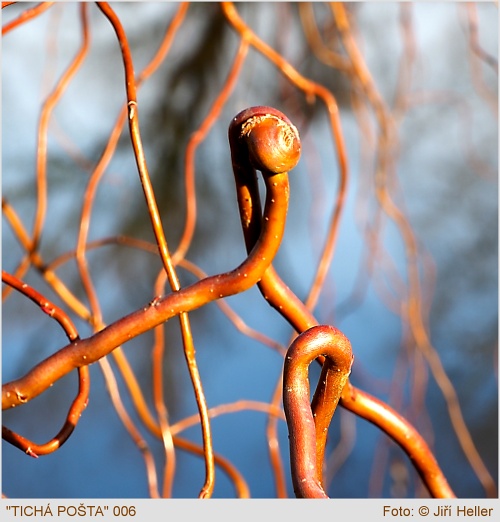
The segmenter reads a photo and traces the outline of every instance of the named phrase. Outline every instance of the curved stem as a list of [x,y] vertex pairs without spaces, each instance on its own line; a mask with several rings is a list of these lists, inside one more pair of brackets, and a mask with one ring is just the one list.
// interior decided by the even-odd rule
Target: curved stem
[[332,326],[316,326],[299,335],[291,345],[285,358],[283,380],[283,404],[289,430],[291,467],[295,495],[300,498],[328,498],[322,487],[323,442],[316,435],[315,420],[310,402],[310,391],[308,377],[308,368],[311,362],[319,356],[325,356],[330,363],[330,371],[327,375],[328,382],[325,387],[329,392],[322,395],[321,400],[328,402],[330,417],[327,421],[324,435],[326,439],[326,430],[335,410],[350,373],[353,358],[350,341]]
[[[174,292],[179,291],[181,286],[169,251],[160,216],[152,184],[149,175],[140,134],[138,114],[137,96],[132,57],[125,32],[119,19],[109,5],[105,2],[97,4],[113,26],[121,46],[125,72],[128,109],[129,129],[140,178],[147,204],[153,229],[158,246],[160,255],[171,287]],[[212,439],[207,410],[207,406],[195,355],[195,347],[188,315],[184,312],[179,312],[179,318],[185,357],[201,419],[202,434],[205,450],[205,463],[206,471],[205,482],[200,492],[200,498],[209,498],[213,491],[215,480],[215,472]]]
[[[146,306],[120,319],[88,338],[71,343],[38,364],[23,377],[2,385],[2,409],[12,408],[29,401],[40,394],[56,381],[74,369],[95,362],[109,353],[118,346],[181,313],[194,310],[212,301],[247,290],[258,282],[272,261],[279,247],[284,231],[288,202],[289,189],[287,172],[272,174],[270,169],[264,177],[266,189],[266,199],[263,217],[261,234],[247,258],[236,268],[229,272],[211,276],[163,297],[154,300]],[[279,123],[275,117],[262,121],[262,129],[256,120],[252,122],[254,126],[251,131],[248,125],[243,128],[246,132],[241,139],[234,142],[234,153],[241,154],[245,146],[245,141],[250,133],[250,143],[262,136],[262,130],[274,133],[272,122]],[[250,159],[254,164],[258,161],[266,161],[252,156]],[[235,130],[236,119],[231,124]],[[300,144],[296,135],[296,143]]]
[[[263,297],[299,332],[304,332],[319,323],[309,309],[284,283],[270,264],[258,284]],[[259,192],[255,175],[237,155],[233,155],[233,169],[235,173],[241,220],[247,250],[251,250],[261,232],[260,228],[265,221],[260,218]],[[330,378],[336,371],[329,358],[325,359],[319,353],[316,358],[323,366],[311,406],[314,419],[314,426],[310,425],[308,438],[315,432],[316,442],[316,454],[318,462],[323,460],[327,431],[334,409],[332,401],[324,399],[330,395],[330,384],[336,382]],[[399,416],[390,415],[384,419],[371,412],[369,408],[360,408],[356,414],[372,422],[398,442],[409,456],[413,455],[416,443],[404,437],[408,432],[417,433],[408,421]],[[436,493],[435,483],[446,484],[439,496],[453,496],[442,472],[433,459],[433,475],[424,474],[419,472],[430,492]],[[349,384],[349,389],[368,405],[373,402],[371,396]],[[424,452],[434,458],[422,438],[418,435],[418,443]],[[316,470],[321,470],[321,465],[316,464]],[[313,486],[312,494],[318,493]],[[344,401],[340,404],[344,406],[348,402]],[[392,411],[387,405],[387,411]]]
[[[35,6],[24,11],[15,19],[5,24],[2,28],[2,36],[6,35],[8,32],[26,22],[38,16],[47,10],[52,7],[55,2],[41,2]],[[16,2],[2,2],[2,9],[7,6]]]
[[[341,217],[346,201],[349,176],[347,154],[342,131],[338,105],[333,93],[322,85],[316,83],[301,75],[283,56],[261,40],[243,20],[239,15],[233,2],[221,2],[221,8],[228,21],[240,35],[246,37],[253,48],[276,66],[285,77],[306,95],[309,100],[313,100],[317,97],[323,101],[327,109],[329,120],[338,160],[339,176],[339,186],[328,233],[316,271],[314,282],[306,302],[308,308],[313,309],[316,303],[333,256]],[[289,298],[294,295],[290,292]]]
[[379,427],[401,447],[409,457],[432,496],[436,498],[455,498],[454,494],[426,443],[416,429],[411,426],[408,421],[383,402],[364,392],[362,393],[353,386],[348,383],[343,390],[340,404],[345,408]]
[[[54,452],[66,442],[74,430],[83,411],[87,406],[90,388],[90,374],[88,366],[84,366],[78,369],[79,379],[79,390],[67,414],[65,423],[55,437],[43,444],[38,444],[20,435],[6,427],[2,425],[2,438],[31,456],[36,457]],[[78,331],[69,317],[64,311],[28,285],[5,271],[2,271],[2,281],[27,297],[40,307],[42,311],[58,322],[71,342],[79,338]]]

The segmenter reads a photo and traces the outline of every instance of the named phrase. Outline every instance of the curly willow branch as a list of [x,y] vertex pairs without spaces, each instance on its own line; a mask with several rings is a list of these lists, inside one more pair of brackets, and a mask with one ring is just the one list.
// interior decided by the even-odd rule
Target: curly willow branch
[[[296,494],[305,495],[322,496],[318,489],[322,480],[322,466],[328,428],[343,388],[338,385],[339,369],[331,351],[326,359],[322,353],[314,352],[317,360],[323,364],[322,371],[311,405],[314,424],[291,424],[291,451],[294,455],[302,445],[309,444],[309,450],[303,450],[309,455],[308,462],[313,469],[294,465],[294,476],[294,484],[298,485],[303,481],[308,485],[305,490],[296,489]],[[250,143],[240,144],[239,139],[253,122],[271,120],[277,115],[286,121],[286,117],[274,109],[267,107],[254,107],[240,113],[230,125],[229,134],[232,153],[233,171],[235,172],[240,213],[247,250],[251,252],[265,222],[260,220],[259,192],[254,168],[266,168],[261,162],[247,163],[246,158],[246,146],[253,151],[257,145],[263,146],[265,151],[266,142],[249,134],[252,139]],[[260,291],[268,302],[299,332],[304,332],[319,325],[310,311],[284,283],[271,265],[264,273],[258,284]],[[391,437],[396,433],[401,434],[405,430],[411,430],[417,438],[397,437],[408,456],[417,453],[422,458],[413,460],[415,466],[425,465],[432,469],[432,476],[440,476],[439,485],[447,483],[432,454],[427,446],[407,421],[397,420],[390,408],[386,405],[385,416],[372,421]],[[305,353],[299,357],[294,355],[292,364],[307,365],[311,362],[309,342],[314,344],[315,339],[312,333],[302,338],[297,347],[293,344],[289,350]],[[329,330],[331,344],[343,346],[348,342],[337,329]],[[439,490],[432,484],[426,484],[430,490],[442,497],[454,496],[448,486]],[[292,432],[307,431],[306,439],[299,438],[297,445],[293,441],[299,436]],[[310,453],[310,442],[316,439],[314,459]],[[356,390],[356,394],[368,401],[369,396],[360,390]],[[302,462],[304,455],[292,456],[292,462]],[[430,476],[419,470],[424,481]],[[289,411],[294,409],[293,401],[288,402]],[[324,326],[311,332],[323,332]],[[359,416],[365,415],[365,410],[359,410]],[[344,364],[342,373],[349,373]],[[312,483],[311,473],[314,474],[316,482]],[[284,382],[283,385],[286,390],[289,383]],[[315,434],[309,432],[314,428]]]
[[[90,377],[88,365],[78,369],[79,383],[79,390],[68,412],[64,425],[54,438],[44,444],[37,444],[2,425],[2,438],[19,448],[32,457],[36,457],[54,452],[64,444],[73,432],[83,411],[87,405],[90,388]],[[65,332],[70,341],[76,341],[79,337],[76,328],[71,320],[63,310],[28,285],[5,271],[2,271],[2,281],[24,295],[40,307],[43,312],[58,322]]]
[[[11,275],[3,271],[4,295],[20,294],[34,302],[64,329],[70,342],[17,379],[2,385],[2,410],[10,409],[32,400],[74,369],[79,374],[79,389],[60,432],[46,444],[37,444],[3,426],[3,439],[34,457],[55,451],[70,437],[87,402],[89,391],[89,366],[100,363],[114,408],[144,458],[150,497],[172,496],[177,449],[189,451],[205,459],[205,478],[199,496],[208,499],[214,491],[216,465],[228,474],[239,497],[250,497],[248,485],[235,467],[213,450],[210,420],[217,415],[242,411],[263,411],[268,417],[267,439],[278,496],[286,496],[276,424],[284,416],[279,404],[281,398],[288,428],[291,474],[295,496],[306,498],[327,498],[323,469],[328,430],[338,405],[378,427],[406,453],[432,497],[455,497],[423,436],[400,414],[380,400],[353,386],[349,379],[353,358],[350,340],[333,326],[321,325],[313,314],[332,264],[349,183],[349,171],[337,100],[330,90],[304,77],[277,51],[260,39],[240,16],[233,2],[220,3],[221,18],[233,28],[240,43],[227,78],[203,121],[188,142],[184,157],[185,221],[178,248],[171,256],[144,153],[140,129],[137,92],[141,84],[161,65],[189,6],[181,2],[157,53],[142,72],[135,76],[131,48],[120,18],[107,2],[98,2],[99,9],[111,25],[121,53],[126,99],[98,164],[90,173],[79,223],[76,249],[46,264],[39,249],[48,211],[47,145],[50,116],[84,60],[89,48],[87,5],[80,5],[82,41],[78,52],[43,104],[37,133],[36,196],[33,231],[30,235],[7,198],[2,199],[3,214],[23,250],[23,258]],[[302,148],[299,133],[286,115],[271,107],[255,106],[240,112],[229,124],[228,135],[236,193],[247,258],[232,271],[209,276],[185,258],[193,239],[197,218],[195,180],[195,152],[222,111],[239,78],[249,49],[255,50],[311,103],[318,97],[325,106],[335,149],[339,179],[324,243],[309,291],[303,301],[289,289],[272,265],[284,233],[289,196],[288,173],[298,163]],[[399,314],[406,329],[404,356],[414,356],[414,404],[421,408],[427,373],[422,353],[444,394],[455,430],[470,462],[489,494],[495,490],[494,482],[480,458],[463,420],[456,394],[429,339],[418,264],[421,258],[411,226],[391,193],[398,183],[393,179],[394,159],[399,147],[396,124],[401,121],[410,102],[410,71],[415,49],[408,43],[402,60],[400,81],[392,113],[378,92],[354,38],[347,11],[342,3],[330,4],[331,28],[344,54],[332,50],[315,18],[313,5],[300,5],[299,12],[307,42],[318,58],[347,77],[352,85],[352,104],[365,144],[377,146],[376,167],[370,165],[369,153],[365,158],[366,171],[374,174],[368,185],[377,198],[378,207],[365,232],[367,254],[361,290],[366,290],[375,262],[384,262],[398,297],[382,295],[388,308]],[[208,409],[197,364],[189,313],[215,301],[245,335],[275,348],[278,344],[250,327],[222,299],[255,287],[294,330],[272,403],[242,400]],[[116,150],[125,120],[129,126],[129,134],[155,244],[123,236],[87,242],[97,188]],[[87,262],[88,251],[111,243],[137,247],[159,254],[161,264],[150,303],[106,326]],[[171,425],[165,401],[165,323],[175,316],[179,320],[184,352],[198,413]],[[124,343],[150,331],[155,331],[151,354],[153,405],[151,411],[142,388],[121,347]],[[398,229],[407,251],[408,285],[390,262],[381,255],[380,235],[386,216]],[[106,356],[112,354],[140,423],[163,443],[163,489],[159,485],[153,455],[121,396],[117,380]],[[40,273],[60,300],[92,327],[94,334],[81,340],[68,314],[21,280],[31,267]],[[497,61],[480,47],[475,9],[471,5],[465,9],[472,69],[484,62],[497,71]],[[54,270],[70,259],[75,259],[89,309],[64,284]],[[54,3],[46,2],[26,10],[2,28],[3,35],[45,12]],[[180,432],[199,423],[203,438],[202,447],[178,436]],[[311,401],[308,368],[314,359],[323,366]],[[477,91],[495,107],[480,72],[474,74]],[[196,276],[196,282],[182,288],[177,272],[182,267]],[[257,171],[261,172],[266,194],[262,210]],[[375,116],[374,133],[370,126],[370,109]]]
[[[96,362],[120,345],[181,313],[194,310],[212,301],[247,290],[259,281],[277,252],[283,235],[288,202],[288,171],[278,172],[284,166],[275,167],[269,165],[269,174],[263,177],[266,188],[266,199],[262,224],[262,233],[248,257],[236,268],[229,272],[211,276],[163,297],[154,300],[146,306],[116,321],[91,337],[73,342],[38,364],[22,378],[2,385],[2,409],[8,409],[29,401],[40,394],[56,381],[74,369]],[[261,133],[258,121],[250,134],[252,138],[258,139],[265,133],[279,137],[273,124],[277,124],[278,129],[282,128],[281,123],[275,118],[270,122],[264,120]],[[251,159],[256,164],[261,165],[270,158],[256,156]],[[297,161],[301,146],[295,157]]]
[[[140,134],[137,98],[132,57],[125,33],[119,19],[107,3],[98,3],[99,7],[111,23],[117,35],[123,56],[126,82],[129,126],[131,138],[140,178],[147,203],[153,229],[159,249],[160,255],[172,289],[175,293],[180,290],[180,282],[175,270],[169,251],[161,222],[160,215],[147,167]],[[188,315],[184,312],[180,312],[179,317],[186,360],[202,422],[202,429],[205,451],[206,478],[200,494],[201,498],[210,497],[213,491],[215,481],[214,470],[214,459],[211,433],[205,397],[195,356],[195,349]]]

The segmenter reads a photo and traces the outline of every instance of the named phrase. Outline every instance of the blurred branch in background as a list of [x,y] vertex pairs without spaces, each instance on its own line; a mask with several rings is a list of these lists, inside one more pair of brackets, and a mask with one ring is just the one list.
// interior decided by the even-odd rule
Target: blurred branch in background
[[[2,68],[3,424],[3,494],[12,497],[291,497],[305,459],[318,459],[311,481],[331,497],[439,496],[496,497],[498,454],[498,198],[498,12],[494,3],[258,3],[111,3],[4,3]],[[263,234],[275,200],[271,182],[234,183],[227,129],[236,114],[250,106],[274,106],[288,116],[300,133],[301,159],[290,175],[290,202],[282,244],[245,282],[233,269],[247,266],[261,241],[260,190],[271,198],[264,208]],[[309,367],[304,383],[316,390],[311,407],[317,431],[308,457],[289,458],[288,433],[294,426],[283,410],[282,381],[287,349],[312,350],[312,332],[345,335],[355,359],[333,420],[324,413],[322,384],[336,358]],[[425,474],[436,464],[448,479],[433,488]],[[232,274],[231,290],[212,274]]]

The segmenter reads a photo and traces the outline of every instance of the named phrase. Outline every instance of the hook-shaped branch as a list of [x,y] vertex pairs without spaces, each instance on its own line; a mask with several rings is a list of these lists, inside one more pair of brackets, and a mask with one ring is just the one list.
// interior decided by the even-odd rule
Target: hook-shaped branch
[[283,403],[289,431],[292,477],[295,495],[299,498],[328,498],[322,487],[322,473],[323,449],[316,446],[319,440],[316,436],[315,421],[313,410],[310,404],[310,390],[308,376],[308,368],[311,362],[321,356],[326,357],[330,364],[331,371],[327,374],[329,381],[326,387],[329,391],[321,399],[329,402],[330,420],[333,415],[349,376],[353,359],[350,341],[334,327],[323,325],[313,327],[298,336],[291,345],[285,358],[283,380]]
[[[287,169],[293,168],[300,157],[300,142],[297,131],[279,111],[267,112],[245,118],[244,114],[251,115],[243,110],[231,123],[231,130],[240,129],[240,138],[232,131],[230,138],[234,166],[234,156],[242,158],[246,150],[250,163],[264,170],[264,183],[267,191],[260,234],[248,257],[236,268],[229,272],[211,276],[158,299],[153,300],[150,304],[116,321],[90,337],[72,342],[41,362],[19,379],[2,385],[2,409],[8,409],[29,401],[43,392],[55,382],[74,369],[96,362],[119,346],[181,313],[194,310],[212,301],[248,290],[259,281],[277,253],[284,231],[288,204],[289,186]],[[294,152],[295,161],[286,165],[273,143],[274,138]],[[267,148],[268,152],[263,154],[258,153],[258,143]]]
[[[423,439],[410,424],[387,405],[375,400],[366,393],[347,383],[350,393],[344,394],[341,405],[373,423],[399,444],[411,459],[424,482],[433,496],[448,498],[454,495],[430,450]],[[321,473],[328,428],[338,400],[336,381],[336,368],[331,359],[319,353],[314,358],[323,365],[311,406],[306,409],[313,412],[314,424],[309,423],[308,434],[302,436],[309,441],[303,444],[310,444],[314,433],[316,457],[314,473],[306,468],[298,468],[291,473],[306,480],[305,489],[299,490],[300,494],[310,493],[314,496],[320,495]],[[266,222],[261,217],[259,192],[254,169],[244,161],[244,155],[233,154],[233,169],[235,173],[241,220],[247,250],[251,251],[261,233],[261,226]],[[287,286],[270,264],[258,284],[263,297],[300,333],[319,325],[313,314]],[[380,407],[371,411],[369,404],[383,405],[384,416],[374,412],[382,411]],[[291,451],[297,451],[302,443],[292,443],[290,436]],[[290,427],[297,432],[306,429],[307,421],[303,422],[300,429]],[[312,446],[305,450],[311,464]],[[301,347],[312,339],[308,336],[301,339]],[[301,460],[297,455],[291,459],[297,461]],[[312,480],[316,480],[317,486],[313,484]],[[335,402],[330,397],[337,397]],[[336,329],[337,335],[342,336]],[[305,354],[309,350],[305,347]],[[412,436],[406,437],[409,432]]]
[[[78,369],[79,379],[79,390],[68,412],[65,423],[56,436],[46,443],[38,444],[20,435],[6,427],[2,425],[2,438],[20,449],[30,456],[35,457],[54,452],[66,442],[75,428],[81,415],[87,404],[90,390],[90,378],[88,365]],[[73,341],[79,338],[78,331],[69,317],[64,311],[31,287],[6,271],[2,271],[2,281],[22,294],[38,305],[43,312],[58,322],[65,332],[69,340]],[[19,396],[20,401],[24,399]]]

